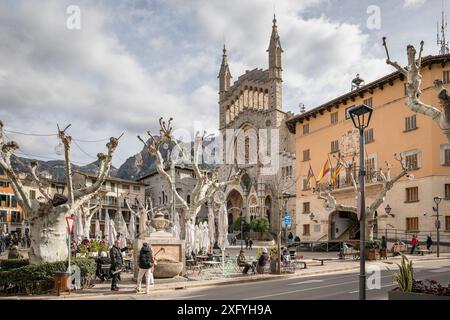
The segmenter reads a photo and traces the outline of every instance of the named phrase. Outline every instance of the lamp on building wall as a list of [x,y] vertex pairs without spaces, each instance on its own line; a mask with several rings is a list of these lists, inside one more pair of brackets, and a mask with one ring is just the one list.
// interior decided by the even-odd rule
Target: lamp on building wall
[[390,215],[390,213],[392,209],[388,203],[386,207],[385,206],[385,211],[387,215]]
[[313,212],[311,212],[309,216],[311,221],[318,223],[317,222],[319,221],[315,219],[315,216]]
[[56,184],[55,187],[57,191],[57,193],[62,195],[63,194],[65,189],[65,185],[63,184]]
[[365,161],[364,157],[365,153],[364,146],[364,131],[369,125],[373,111],[373,108],[364,104],[351,108],[348,112],[356,129],[359,129],[359,155],[360,160],[359,169],[359,199],[358,207],[360,212],[359,216],[360,220],[360,268],[359,291],[359,300],[366,300],[366,285],[365,262],[365,230],[366,226],[365,207],[365,189],[364,185],[366,172],[365,171]]

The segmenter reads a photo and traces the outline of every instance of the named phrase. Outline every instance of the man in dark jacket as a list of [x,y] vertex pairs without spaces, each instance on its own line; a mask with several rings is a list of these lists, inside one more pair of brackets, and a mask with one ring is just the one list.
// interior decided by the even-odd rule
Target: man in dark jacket
[[150,286],[154,286],[154,280],[153,276],[152,267],[154,263],[152,248],[147,243],[143,243],[143,245],[140,251],[138,259],[139,269],[137,280],[137,286],[136,290],[138,294],[141,290],[142,277],[146,276],[146,294],[150,294],[149,293]]
[[120,241],[116,240],[113,247],[111,247],[110,251],[111,267],[112,277],[111,290],[114,291],[119,291],[119,288],[117,286],[118,281],[120,278],[120,272],[122,271],[124,262],[123,261],[122,252],[126,251],[129,249],[126,247],[121,249],[120,246]]

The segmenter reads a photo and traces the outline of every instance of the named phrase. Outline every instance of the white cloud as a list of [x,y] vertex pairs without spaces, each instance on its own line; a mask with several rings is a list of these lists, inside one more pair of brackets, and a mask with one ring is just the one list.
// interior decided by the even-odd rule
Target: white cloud
[[[66,8],[70,1],[7,1],[0,4],[0,118],[8,127],[28,132],[51,133],[56,131],[56,124],[72,123],[71,134],[77,139],[96,140],[124,132],[114,164],[119,165],[128,157],[142,148],[136,137],[147,129],[157,130],[159,116],[174,117],[174,127],[190,129],[196,120],[200,120],[206,129],[218,128],[217,78],[224,36],[227,44],[230,67],[234,81],[249,68],[267,68],[267,49],[272,26],[273,3],[254,0],[207,1],[193,0],[188,5],[182,0],[163,1],[127,0],[119,2],[102,1],[94,3],[84,0],[78,1],[81,8],[81,31],[66,30]],[[351,15],[358,15],[350,4],[341,11],[346,15],[329,16],[339,11],[335,6],[344,6],[341,1],[319,0],[276,1],[276,12],[283,50],[283,99],[284,109],[298,112],[297,105],[301,100],[308,107],[314,107],[349,90],[351,80],[358,72],[367,82],[392,71],[384,62],[384,51],[373,43],[382,36],[367,33],[364,25],[347,18]],[[36,137],[31,139],[16,134],[16,139],[27,153],[56,157],[54,147],[58,142],[55,137]],[[80,144],[85,151],[93,156],[104,149],[104,142]],[[85,163],[94,160],[73,146],[74,160]],[[389,31],[389,23],[386,17],[382,25]],[[361,14],[364,20],[366,13],[364,5]],[[404,58],[404,47],[400,54],[396,55]]]
[[[81,6],[82,18],[81,30],[76,31],[65,29],[65,6],[58,1],[19,3],[11,15],[6,3],[0,13],[0,40],[4,45],[0,51],[0,60],[9,62],[0,66],[0,116],[8,127],[29,129],[21,131],[44,132],[55,131],[57,123],[73,123],[71,130],[75,137],[87,140],[94,140],[124,131],[128,132],[119,146],[119,157],[124,158],[138,151],[140,147],[135,135],[150,128],[155,130],[160,116],[183,115],[176,125],[190,128],[193,120],[198,118],[198,113],[188,111],[196,108],[189,103],[198,103],[200,99],[194,99],[184,91],[171,92],[171,88],[182,82],[188,81],[195,69],[201,68],[205,61],[200,59],[182,59],[183,73],[174,65],[163,68],[157,73],[150,73],[122,44],[114,34],[105,30],[106,12],[90,6]],[[16,136],[25,152],[39,155],[56,156],[53,151],[55,141],[46,143],[44,138],[40,144]],[[74,159],[84,162],[93,161],[74,147]],[[92,146],[86,145],[87,152],[95,156],[101,145]],[[214,123],[214,112],[204,112],[203,118],[210,123]],[[44,118],[51,126],[44,125]],[[114,164],[119,165],[121,161],[116,160]],[[209,109],[202,103],[203,110]]]
[[[303,18],[304,13],[310,8],[328,4],[328,1],[304,1],[300,3],[287,2],[277,2],[276,13],[277,23],[283,49],[284,89],[284,108],[298,112],[296,107],[301,100],[309,107],[313,107],[349,90],[351,81],[359,72],[368,82],[390,71],[383,60],[372,56],[368,51],[369,45],[368,36],[363,33],[359,25],[332,21],[323,15],[315,18]],[[208,2],[197,10],[198,22],[211,42],[220,43],[221,37],[225,34],[231,72],[235,79],[247,69],[260,68],[267,68],[267,49],[271,31],[273,9],[270,4],[262,5],[258,0],[244,2],[235,0],[224,2]]]

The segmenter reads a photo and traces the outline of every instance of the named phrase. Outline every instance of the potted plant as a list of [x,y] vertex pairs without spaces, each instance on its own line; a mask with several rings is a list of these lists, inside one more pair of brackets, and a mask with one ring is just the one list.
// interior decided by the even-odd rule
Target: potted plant
[[271,273],[275,273],[277,272],[278,262],[278,248],[275,246],[268,248],[268,252],[270,256],[270,271]]
[[402,256],[402,261],[399,267],[399,271],[394,275],[394,279],[398,284],[399,286],[393,290],[388,292],[388,299],[391,300],[450,300],[450,284],[445,287],[433,280],[419,281],[415,281],[414,279],[412,262],[407,259],[403,254]]
[[[376,250],[379,246],[379,242],[377,241],[372,241],[374,240],[366,242],[365,246],[365,250],[364,255],[365,253],[365,258],[367,261],[376,260]],[[358,243],[356,243],[353,248],[359,251],[360,249],[360,244]]]
[[366,256],[366,260],[370,261],[372,260],[376,260],[376,249],[379,248],[379,244],[378,241],[369,241],[366,245],[366,249],[367,249],[365,254]]

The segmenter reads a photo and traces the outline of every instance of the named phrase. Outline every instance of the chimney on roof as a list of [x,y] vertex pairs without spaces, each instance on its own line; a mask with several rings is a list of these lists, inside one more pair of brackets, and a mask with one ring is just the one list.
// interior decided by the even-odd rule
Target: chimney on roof
[[299,105],[301,115],[302,114],[306,112],[306,109],[304,103],[300,102]]
[[361,78],[359,74],[357,74],[355,78],[352,80],[351,91],[356,90],[354,89],[358,89],[362,86],[365,85],[365,81]]

